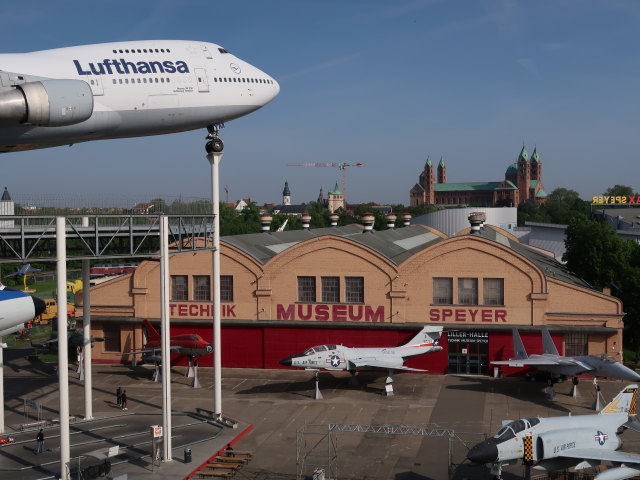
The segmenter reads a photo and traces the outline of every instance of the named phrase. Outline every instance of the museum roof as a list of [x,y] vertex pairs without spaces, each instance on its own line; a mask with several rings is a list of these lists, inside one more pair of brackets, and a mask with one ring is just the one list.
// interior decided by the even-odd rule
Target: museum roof
[[348,239],[368,247],[384,256],[392,262],[398,265],[418,252],[446,239],[446,237],[438,235],[425,226],[417,225],[395,229],[368,232],[364,232],[361,225],[352,224],[346,226],[264,233],[248,234],[222,237],[221,240],[242,250],[263,264],[288,248],[307,240],[324,236],[335,236]]
[[499,232],[500,231],[489,226],[486,226],[480,230],[479,235],[483,238],[497,242],[509,248],[528,259],[541,269],[545,276],[586,288],[592,288],[591,285],[573,273],[563,264],[559,262],[553,257],[539,251],[521,243]]

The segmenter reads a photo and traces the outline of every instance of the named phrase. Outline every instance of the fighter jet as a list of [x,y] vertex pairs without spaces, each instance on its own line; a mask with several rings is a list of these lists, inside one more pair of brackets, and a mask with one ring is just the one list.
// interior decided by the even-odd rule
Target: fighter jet
[[[192,383],[192,387],[197,388],[200,386],[197,375],[197,364],[196,357],[211,354],[213,351],[213,346],[197,334],[182,334],[169,337],[169,341],[170,345],[169,349],[171,353],[183,355],[188,357],[189,365],[186,376],[193,379]],[[159,381],[160,377],[160,365],[162,360],[161,349],[161,335],[152,325],[148,320],[143,321],[144,346],[143,350],[128,352],[132,354],[143,354],[140,363],[149,362],[155,363],[155,371],[152,377],[154,381]],[[132,367],[138,364],[134,355],[132,362]]]
[[[191,360],[195,357],[211,354],[213,350],[212,345],[196,334],[183,334],[170,337],[170,353],[180,354],[186,356]],[[144,335],[146,340],[142,350],[129,352],[131,354],[142,354],[142,358],[141,362],[153,362],[157,363],[161,361],[161,338],[160,334],[152,325],[149,321],[143,320],[144,330]]]
[[625,427],[640,432],[640,424],[635,417],[638,386],[634,384],[627,386],[606,406],[597,414],[542,418],[526,418],[514,421],[503,421],[503,426],[494,436],[477,444],[468,452],[467,457],[470,461],[481,464],[492,464],[491,472],[497,479],[501,478],[502,467],[523,460],[524,464],[539,470],[551,471],[573,467],[577,470],[593,467],[604,461],[613,463],[615,467],[605,470],[596,476],[595,480],[622,480],[640,475],[640,455],[616,451],[623,445],[619,435]]
[[517,328],[513,327],[513,339],[515,356],[505,361],[492,361],[493,365],[507,365],[511,367],[531,367],[548,372],[555,376],[576,376],[582,374],[587,374],[597,377],[605,377],[640,382],[640,375],[619,362],[613,357],[607,354],[566,357],[559,354],[546,326],[542,326],[542,332],[543,354],[528,355],[525,349]]
[[393,394],[392,377],[394,370],[414,371],[425,371],[425,370],[404,366],[405,360],[418,355],[441,351],[442,347],[438,345],[442,331],[442,326],[426,326],[413,338],[406,344],[398,347],[376,348],[351,348],[341,345],[321,345],[310,348],[300,354],[293,355],[280,361],[281,365],[312,370],[349,370],[352,374],[352,379],[357,370],[367,368],[386,369],[390,372],[386,380],[387,388],[387,394]]

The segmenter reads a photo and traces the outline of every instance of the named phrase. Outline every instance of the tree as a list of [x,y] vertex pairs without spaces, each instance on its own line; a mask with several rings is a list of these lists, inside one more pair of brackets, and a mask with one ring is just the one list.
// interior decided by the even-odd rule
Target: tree
[[565,241],[566,249],[563,260],[567,262],[567,267],[579,276],[600,290],[619,279],[619,273],[625,265],[627,257],[624,241],[619,238],[610,224],[603,222],[594,222],[584,216],[580,215],[571,220],[567,228]]
[[640,297],[637,293],[640,289],[640,246],[632,241],[625,241],[616,235],[615,231],[611,225],[605,222],[596,222],[588,220],[585,216],[578,216],[570,222],[566,232],[566,245],[567,249],[562,258],[567,261],[568,268],[600,290],[606,287],[611,288],[612,294],[622,301],[625,314],[624,321],[626,336],[626,341],[636,352],[636,359],[640,353]]
[[604,194],[606,196],[634,196],[633,188],[630,186],[616,184],[615,186],[607,189]]

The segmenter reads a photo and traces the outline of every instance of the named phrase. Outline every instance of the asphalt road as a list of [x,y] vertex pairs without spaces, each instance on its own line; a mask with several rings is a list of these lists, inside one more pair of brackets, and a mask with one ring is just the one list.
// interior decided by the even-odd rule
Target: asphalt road
[[[131,429],[132,437],[125,443],[139,454],[114,466],[114,471],[126,472],[129,478],[153,477],[171,479],[184,478],[231,441],[235,449],[253,453],[251,461],[236,477],[251,479],[293,479],[299,474],[311,477],[315,468],[324,468],[327,477],[360,480],[491,479],[487,467],[466,464],[465,455],[468,448],[500,427],[502,420],[534,416],[576,415],[592,413],[593,387],[589,378],[580,383],[581,396],[575,399],[569,395],[571,382],[559,383],[554,401],[545,400],[543,383],[530,383],[521,378],[496,379],[485,377],[404,373],[394,376],[395,396],[384,396],[385,374],[373,372],[359,373],[361,387],[349,386],[349,373],[324,372],[319,376],[323,400],[314,400],[315,380],[310,372],[290,370],[223,369],[223,413],[238,420],[239,428],[221,428],[177,412],[194,413],[213,409],[212,369],[199,368],[200,389],[192,389],[182,367],[172,368],[172,402],[176,427],[182,422],[190,425],[174,431],[174,461],[150,468],[150,439],[143,434],[161,412],[161,385],[151,380],[152,368],[95,365],[93,375],[93,414],[98,420],[92,425],[83,425],[84,395],[82,383],[75,372],[70,371],[70,413],[79,421],[71,427],[82,430],[71,444],[85,445],[91,436],[105,444],[114,443],[125,427]],[[24,442],[9,448],[0,446],[0,477],[4,478],[3,471],[21,464],[21,474],[12,473],[10,478],[29,480],[46,477],[45,472],[55,470],[57,427],[48,428],[45,443],[52,465],[44,470],[31,468],[46,458],[33,455],[35,432],[18,433],[19,426],[24,423],[23,398],[42,403],[44,420],[57,419],[59,402],[57,380],[53,367],[28,361],[22,351],[9,351],[5,352],[5,436],[11,435]],[[453,433],[454,437],[417,435],[415,430],[390,433],[374,433],[370,427],[383,425],[424,427],[418,432],[441,435]],[[610,401],[627,383],[619,381],[601,381],[602,395]],[[127,390],[129,402],[128,418],[115,405],[115,389],[119,386]],[[640,452],[640,434],[628,431],[624,435],[624,451]],[[504,474],[506,480],[522,478],[523,468],[515,465]],[[186,445],[193,450],[193,462],[184,463],[183,451]],[[27,471],[40,473],[36,475],[22,475]]]

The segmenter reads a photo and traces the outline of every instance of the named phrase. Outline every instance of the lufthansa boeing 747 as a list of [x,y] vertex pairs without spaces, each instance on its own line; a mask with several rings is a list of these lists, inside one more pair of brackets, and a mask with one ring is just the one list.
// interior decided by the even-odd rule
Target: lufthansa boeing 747
[[224,147],[217,130],[226,122],[248,114],[269,103],[280,91],[278,83],[270,76],[216,44],[195,41],[155,40],[151,41],[130,41],[71,47],[16,54],[0,54],[0,153],[74,144],[85,141],[165,134],[204,128],[208,129],[207,153],[220,152]]

